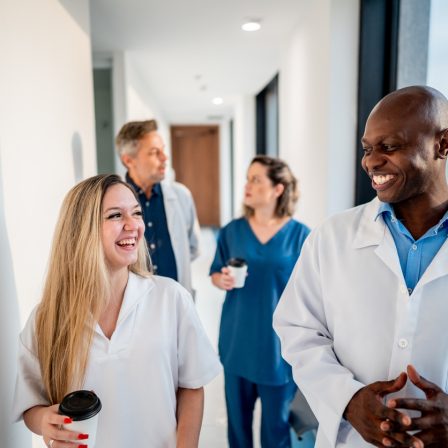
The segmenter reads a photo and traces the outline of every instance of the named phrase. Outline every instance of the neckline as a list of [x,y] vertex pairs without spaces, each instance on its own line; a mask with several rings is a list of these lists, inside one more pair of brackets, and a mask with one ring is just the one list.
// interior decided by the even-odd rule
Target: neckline
[[261,242],[254,231],[248,219],[247,218],[243,218],[251,234],[258,244],[262,246],[266,246],[274,240],[277,236],[279,234],[294,220],[290,217],[277,231],[277,232],[272,235],[266,242]]

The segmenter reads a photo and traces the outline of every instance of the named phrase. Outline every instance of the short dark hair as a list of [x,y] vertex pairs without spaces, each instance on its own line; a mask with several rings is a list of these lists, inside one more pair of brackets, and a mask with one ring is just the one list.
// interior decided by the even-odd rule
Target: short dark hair
[[[298,182],[296,177],[293,174],[287,163],[280,159],[264,155],[260,155],[253,158],[250,164],[259,163],[267,168],[267,175],[274,186],[280,184],[284,185],[284,189],[281,195],[277,198],[277,202],[275,210],[275,215],[279,217],[290,216],[294,214],[296,204],[299,198]],[[244,216],[248,218],[254,214],[254,210],[244,204],[243,209]]]
[[125,154],[134,155],[137,153],[139,141],[148,133],[158,130],[157,122],[153,119],[150,120],[129,122],[122,126],[115,140],[119,156]]

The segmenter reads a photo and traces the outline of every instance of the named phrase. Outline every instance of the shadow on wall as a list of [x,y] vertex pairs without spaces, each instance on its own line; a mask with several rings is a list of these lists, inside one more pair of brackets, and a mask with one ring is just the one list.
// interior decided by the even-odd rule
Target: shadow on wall
[[[0,447],[18,447],[25,448],[31,446],[31,435],[23,423],[17,424],[11,424],[11,413],[16,373],[18,340],[18,336],[21,328],[17,295],[12,264],[12,257],[6,228],[2,176],[0,176],[0,239],[2,243],[2,249],[0,253],[0,355],[1,361],[0,366],[0,407]],[[0,173],[2,173],[1,152],[0,153]]]
[[83,161],[83,157],[82,144],[81,138],[78,132],[75,132],[72,137],[72,143],[71,141],[72,149],[72,154],[74,173],[74,177],[75,183],[77,183],[84,179]]

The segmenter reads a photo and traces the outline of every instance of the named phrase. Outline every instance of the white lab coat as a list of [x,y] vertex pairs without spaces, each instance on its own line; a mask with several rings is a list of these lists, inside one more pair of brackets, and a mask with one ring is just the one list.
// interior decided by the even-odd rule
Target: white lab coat
[[[447,390],[448,356],[448,247],[446,241],[410,295],[406,287],[394,241],[381,216],[375,220],[380,202],[377,198],[369,203],[332,217],[312,232],[305,242],[299,259],[274,315],[274,327],[281,340],[283,357],[292,365],[294,377],[319,421],[319,428],[316,443],[317,448],[341,447],[360,448],[369,446],[341,415],[354,393],[362,387],[375,381],[393,379],[406,369],[407,364],[413,364],[423,376]],[[408,381],[407,387],[396,395],[423,397],[423,393]]]
[[161,183],[168,229],[176,263],[178,280],[190,293],[193,293],[191,274],[191,261],[195,259],[199,254],[199,234],[200,230],[193,199],[189,190],[181,183],[165,181]]
[[[105,337],[98,323],[94,333],[87,370],[82,388],[95,391],[101,399],[103,407],[100,413],[95,448],[176,448],[176,415],[177,404],[176,393],[179,387],[193,389],[202,387],[214,378],[222,370],[219,361],[205,333],[190,296],[185,289],[171,279],[155,276],[146,279],[130,272],[116,327],[111,338]],[[35,332],[35,312],[33,312],[20,336],[18,371],[12,416],[15,421],[21,419],[24,411],[37,405],[49,405],[43,388],[39,365],[36,355]]]

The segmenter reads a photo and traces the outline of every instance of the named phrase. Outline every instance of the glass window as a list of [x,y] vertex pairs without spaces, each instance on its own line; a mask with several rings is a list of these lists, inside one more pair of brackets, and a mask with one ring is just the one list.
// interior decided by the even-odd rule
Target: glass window
[[435,88],[439,90],[448,98],[448,61],[447,54],[448,28],[447,24],[448,20],[448,2],[445,0],[432,0],[431,3],[428,56],[427,85]]

